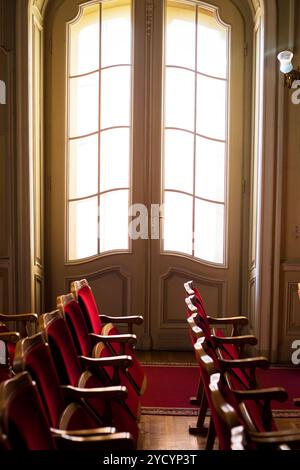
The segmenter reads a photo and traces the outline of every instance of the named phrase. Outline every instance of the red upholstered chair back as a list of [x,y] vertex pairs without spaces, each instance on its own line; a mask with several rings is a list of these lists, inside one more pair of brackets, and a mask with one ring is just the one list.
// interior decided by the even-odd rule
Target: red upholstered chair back
[[57,297],[57,308],[63,313],[68,326],[72,336],[78,355],[90,356],[92,353],[92,344],[90,339],[86,321],[79,305],[72,294],[68,294]]
[[[206,322],[203,314],[201,307],[198,302],[196,297],[193,295],[185,299],[187,307],[187,311],[188,311],[187,315],[188,319],[193,314],[193,320],[196,325],[201,329],[205,337],[206,341],[206,350],[208,347],[208,353],[213,359],[217,368],[219,367],[219,360],[216,351],[214,343],[211,337],[211,331],[206,317]],[[201,317],[201,320],[198,318]],[[202,318],[204,319],[202,322]]]
[[[215,366],[213,359],[209,356],[204,348],[205,342],[205,337],[203,337],[198,339],[194,346],[197,361],[201,369],[201,375],[203,382],[205,392],[211,412],[211,418],[213,421],[216,434],[219,441],[220,450],[230,450],[231,444],[231,431],[218,412],[212,399],[210,387],[211,377],[218,374],[220,376]],[[229,403],[236,408],[237,404],[233,394],[227,386],[228,395],[227,397]]]
[[32,380],[27,372],[24,372],[0,384],[0,410],[1,428],[7,437],[10,448],[14,450],[53,450],[55,447],[46,416],[36,387]]
[[72,337],[62,313],[57,310],[53,312],[44,314],[40,317],[39,326],[41,331],[44,332],[46,339],[49,344],[52,355],[60,381],[63,384],[76,386],[80,377],[82,370],[74,343]]
[[48,415],[49,423],[52,427],[57,427],[59,422],[60,417],[64,409],[65,405],[64,400],[54,362],[51,355],[48,344],[46,344],[42,332],[35,335],[21,340],[16,344],[16,352],[14,364],[14,370],[18,372],[27,370],[37,385],[45,409]]
[[[67,295],[59,296],[57,299],[57,306],[60,311],[63,314],[77,350],[77,354],[92,357],[93,355],[93,349],[86,323],[82,312],[77,301],[76,301],[72,293]],[[114,371],[113,367],[106,366],[99,368],[98,373],[100,373],[101,380],[103,380],[109,384],[113,377]],[[100,342],[97,345],[97,354],[93,357],[111,357],[112,354],[104,343]]]
[[102,325],[99,316],[99,312],[94,296],[87,280],[83,279],[84,280],[76,281],[72,282],[71,286],[71,290],[76,299],[77,299],[86,321],[89,332],[100,334],[102,329]]
[[[222,374],[222,380],[220,383],[221,391],[226,400],[237,410],[239,410],[238,404],[234,395],[233,390],[238,390],[245,391],[253,388],[249,381],[248,371],[236,368],[227,373],[226,378],[224,374]],[[263,410],[264,405],[263,401],[257,400],[247,400],[243,405],[244,410],[249,417],[249,421],[254,429],[261,432],[266,431],[277,430],[276,425],[273,419],[272,419],[267,427],[265,426],[263,418],[264,411]],[[221,367],[219,359],[213,347],[206,339],[204,334],[204,336],[198,339],[194,346],[195,350],[198,348],[195,346],[201,344],[201,352],[203,348],[204,353],[203,354],[209,357],[213,362],[212,368],[214,374],[216,372],[221,372],[222,367]],[[201,370],[201,373],[204,381],[205,380],[205,371]],[[208,381],[207,379],[206,389],[207,391]]]
[[193,285],[193,281],[189,281],[184,284],[184,285],[186,292],[188,296],[192,296],[195,295],[199,302],[203,311],[205,312],[205,309],[203,300],[198,289]]

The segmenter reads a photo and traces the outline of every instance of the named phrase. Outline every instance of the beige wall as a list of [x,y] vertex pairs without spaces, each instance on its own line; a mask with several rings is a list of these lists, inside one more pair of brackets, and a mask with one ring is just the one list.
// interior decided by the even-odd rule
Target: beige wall
[[[283,261],[300,263],[300,166],[300,105],[294,105],[291,100],[292,90],[285,90],[285,107],[284,112],[285,120],[284,138],[286,142],[284,149],[284,165],[283,178],[284,184],[282,238],[282,250],[281,257]],[[299,28],[300,18],[300,5],[296,0],[295,48],[294,67],[300,65],[300,32]],[[280,25],[279,30],[279,44],[286,44],[286,40],[284,40],[284,33],[286,30],[286,19],[283,10],[279,16]],[[284,4],[284,0],[282,0],[278,3]],[[299,233],[297,233],[296,227],[298,227]]]
[[[297,282],[300,282],[300,105],[294,105],[291,101],[293,90],[284,89],[283,119],[284,125],[283,133],[282,178],[282,205],[281,209],[282,225],[281,232],[280,267],[279,333],[278,337],[279,349],[279,360],[291,361],[292,350],[292,342],[296,339],[300,339],[300,304],[297,294]],[[295,0],[295,14],[291,23],[286,0],[278,0],[279,13],[278,18],[278,51],[291,48],[293,39],[294,43],[293,50],[295,54],[293,62],[295,69],[300,65],[300,7],[299,2]],[[291,33],[294,25],[294,36]],[[283,80],[282,74],[279,79]],[[282,82],[278,85],[283,87]]]

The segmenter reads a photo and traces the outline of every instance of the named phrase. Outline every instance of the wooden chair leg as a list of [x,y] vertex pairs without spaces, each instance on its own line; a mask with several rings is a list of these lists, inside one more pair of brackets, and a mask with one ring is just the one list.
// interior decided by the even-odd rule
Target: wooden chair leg
[[194,405],[198,405],[200,406],[202,398],[204,388],[203,387],[203,383],[201,375],[200,374],[199,379],[197,391],[197,395],[194,397],[190,397],[190,404]]
[[213,450],[216,435],[215,430],[215,428],[213,422],[213,421],[210,417],[210,422],[208,432],[206,443],[206,449],[204,450]]
[[193,435],[197,435],[206,436],[207,434],[207,429],[204,425],[204,422],[208,408],[208,404],[205,392],[204,393],[204,389],[202,386],[202,392],[201,403],[199,409],[198,415],[197,422],[196,426],[190,426],[189,429],[189,433]]

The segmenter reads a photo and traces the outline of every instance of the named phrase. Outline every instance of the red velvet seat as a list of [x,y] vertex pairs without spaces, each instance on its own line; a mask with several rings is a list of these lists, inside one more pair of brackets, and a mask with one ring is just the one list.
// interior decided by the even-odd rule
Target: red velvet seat
[[[248,324],[247,318],[242,316],[236,317],[232,317],[214,318],[207,315],[203,300],[198,289],[194,286],[192,280],[184,284],[185,291],[190,298],[194,297],[194,303],[197,308],[197,311],[194,317],[195,322],[200,326],[207,336],[212,335],[216,337],[214,341],[225,337],[223,330],[219,328],[213,328],[214,325],[226,326],[230,325],[232,328],[230,335],[231,337],[235,337],[239,335],[238,327]],[[229,359],[238,359],[243,353],[243,346],[248,343],[243,342],[238,348],[234,343],[225,342],[220,340],[218,342],[218,346],[223,357]],[[253,345],[257,343],[256,339],[252,335],[249,344]],[[187,309],[186,313],[187,317],[192,313]],[[249,335],[247,339],[250,339]]]
[[[44,333],[49,344],[59,378],[61,384],[83,388],[108,387],[111,383],[104,367],[111,364],[130,366],[130,359],[126,356],[119,358],[117,357],[105,359],[90,358],[83,356],[79,358],[70,332],[65,320],[61,312],[57,311],[51,313],[45,314],[40,317],[40,327]],[[118,431],[126,431],[131,433],[136,441],[138,437],[138,429],[137,422],[140,412],[140,405],[137,393],[126,393],[127,397],[121,397],[111,406],[112,420],[112,424],[116,427]],[[95,398],[88,398],[86,401],[91,408],[100,417],[105,414],[105,405],[102,400]],[[103,365],[101,374],[100,364]],[[127,387],[122,388],[127,392]]]
[[[116,343],[118,341],[128,346],[127,350],[131,351],[136,342],[136,336],[131,334],[114,336],[110,335],[105,336],[101,335],[97,335],[93,333],[89,333],[87,327],[83,314],[78,303],[72,294],[60,296],[57,299],[57,308],[63,313],[74,341],[78,354],[81,355],[91,357],[115,357],[111,350],[110,346],[112,342]],[[129,370],[120,370],[120,374],[123,376],[122,384],[139,394],[141,393],[137,385],[132,376],[132,365]],[[106,366],[105,369],[110,379],[112,384],[115,384],[114,369],[113,367]]]
[[[119,335],[120,333],[118,329],[115,325],[118,323],[123,324],[127,324],[128,329],[128,333],[133,334],[133,324],[139,325],[143,322],[143,318],[139,316],[110,317],[106,315],[100,315],[94,296],[87,280],[83,278],[82,280],[72,282],[71,286],[71,290],[75,298],[77,299],[83,313],[89,332],[102,335]],[[141,394],[143,394],[146,388],[147,382],[145,372],[142,366],[135,355],[131,346],[125,343],[111,342],[110,345],[115,356],[124,354],[132,356],[132,366],[130,372],[131,376],[136,384]]]
[[[274,429],[274,423],[271,418],[268,422],[267,417],[262,429],[260,419],[261,407],[265,406],[259,400],[259,395],[260,391],[256,380],[255,371],[257,367],[263,368],[267,368],[269,365],[268,359],[261,357],[257,358],[239,359],[225,359],[217,353],[217,346],[215,343],[215,337],[213,337],[199,326],[194,323],[194,328],[192,319],[195,314],[199,314],[200,309],[198,300],[194,295],[186,299],[187,306],[190,311],[188,318],[188,323],[193,329],[193,335],[198,338],[202,337],[205,338],[205,351],[212,359],[217,371],[226,372],[227,383],[236,395],[245,396],[250,390],[254,389],[257,394],[257,403],[249,401],[246,406],[249,416],[257,431],[268,430]],[[202,418],[203,418],[203,410],[200,410]],[[204,381],[202,375],[203,371],[201,369],[201,376]],[[283,397],[279,392],[279,398]],[[206,390],[206,399],[208,394]],[[258,414],[258,409],[260,410]]]
[[[192,281],[184,284],[185,289],[188,294],[194,293],[185,299],[187,306],[186,315],[189,326],[189,333],[193,345],[196,339],[193,333],[193,326],[199,326],[206,338],[208,343],[212,347],[212,352],[215,356],[214,359],[217,360],[217,349],[219,355],[224,359],[232,360],[239,359],[243,354],[243,349],[246,344],[253,345],[257,343],[256,338],[251,335],[241,336],[234,336],[237,332],[236,325],[245,324],[245,317],[237,318],[212,319],[215,322],[227,325],[233,323],[232,336],[225,337],[222,331],[218,331],[218,335],[213,332],[211,328],[211,324],[205,310],[203,301],[199,292],[196,288],[192,287]],[[207,410],[208,404],[201,380],[201,370],[200,373],[199,382],[196,399],[192,398],[191,402],[195,404],[201,404],[196,427],[190,427],[190,433],[202,434],[205,430],[203,425]],[[247,388],[250,378],[246,370],[241,372],[238,368],[232,372],[236,375],[237,382],[241,381],[242,388]]]
[[[282,433],[276,433],[276,427],[273,420],[270,405],[272,399],[283,401],[287,398],[287,394],[283,388],[264,390],[257,390],[245,392],[242,394],[236,393],[229,387],[225,376],[216,368],[214,360],[207,351],[207,347],[205,337],[198,339],[194,346],[197,360],[201,368],[203,380],[207,397],[211,410],[212,421],[208,438],[208,447],[211,448],[215,432],[219,441],[219,446],[221,450],[239,449],[243,448],[243,430],[245,430],[247,439],[246,445],[247,449],[256,449],[256,443],[255,436],[260,435],[260,438],[263,442],[263,436],[268,438],[265,445],[270,445],[270,436],[279,438],[277,444],[285,442],[285,438],[278,436]],[[300,434],[297,435],[298,442]],[[252,412],[249,415],[249,408]],[[271,432],[270,426],[273,428]]]
[[[15,372],[27,371],[36,382],[42,401],[48,417],[49,425],[56,428],[67,430],[96,428],[105,424],[109,424],[109,420],[112,416],[103,416],[102,419],[97,419],[85,405],[81,398],[85,396],[77,389],[77,397],[74,390],[73,396],[69,396],[70,390],[66,387],[61,387],[54,363],[48,346],[45,342],[41,332],[35,335],[21,340],[17,343],[14,367]],[[99,400],[102,396],[99,392]],[[109,398],[104,397],[104,401]]]
[[132,437],[128,434],[118,434],[81,436],[64,433],[56,433],[56,430],[50,428],[42,403],[35,384],[27,372],[23,372],[8,380],[0,383],[0,441],[3,448],[20,451],[23,450],[54,450],[58,448],[68,448],[72,445],[73,449],[80,450],[96,450],[101,448],[112,449],[116,447],[119,448],[132,449]]

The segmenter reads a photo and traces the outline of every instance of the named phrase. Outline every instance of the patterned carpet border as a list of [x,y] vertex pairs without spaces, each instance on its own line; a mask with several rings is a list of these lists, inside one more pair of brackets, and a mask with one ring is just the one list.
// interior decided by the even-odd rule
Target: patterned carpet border
[[[140,361],[142,365],[149,367],[153,366],[154,367],[160,366],[163,367],[198,367],[198,365],[194,362],[181,362],[151,361]],[[282,370],[289,369],[295,369],[295,365],[291,364],[271,364],[269,369],[284,369]]]
[[155,415],[176,416],[197,416],[198,414],[198,409],[192,408],[177,408],[157,407],[142,407],[141,411],[142,415]]
[[[198,416],[198,408],[179,408],[157,407],[142,407],[141,411],[142,415],[153,415],[176,416]],[[278,419],[279,418],[300,418],[300,411],[296,410],[272,410],[273,417]],[[207,415],[209,416],[210,414],[208,411]]]

